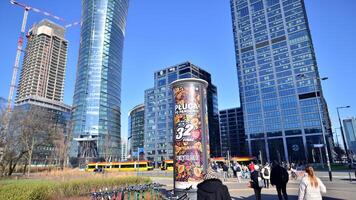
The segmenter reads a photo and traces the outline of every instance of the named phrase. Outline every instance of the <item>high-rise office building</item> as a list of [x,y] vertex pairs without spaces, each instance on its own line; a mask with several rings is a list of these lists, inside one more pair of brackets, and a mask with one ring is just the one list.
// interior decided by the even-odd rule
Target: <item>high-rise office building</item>
[[119,160],[121,153],[121,130],[120,118],[121,116],[121,98],[122,56],[125,32],[126,20],[129,0],[82,0],[82,9],[80,43],[79,55],[76,78],[75,90],[73,100],[73,111],[72,118],[74,125],[73,135],[74,139],[72,144],[71,155],[73,157],[84,158],[78,160],[103,159],[108,161]]
[[145,91],[145,140],[144,145],[145,155],[148,160],[154,161],[157,166],[164,160],[173,158],[173,149],[172,145],[173,139],[173,115],[174,105],[170,83],[178,79],[189,78],[201,78],[209,83],[207,90],[208,118],[209,131],[210,151],[211,156],[221,156],[221,149],[219,127],[217,89],[212,83],[210,74],[202,69],[189,62],[184,62],[184,63],[169,67],[158,71],[154,73],[154,87]]
[[351,151],[353,155],[356,155],[356,118],[354,117],[350,118],[348,118],[343,120],[343,124],[347,146],[349,151]]
[[124,138],[122,138],[121,141],[121,156],[120,161],[126,161],[128,156],[128,143],[126,139]]
[[241,105],[243,109],[245,131],[248,143],[249,153],[257,157],[262,158],[263,162],[275,160],[306,161],[313,162],[311,155],[315,144],[323,144],[323,127],[325,131],[327,143],[331,141],[330,121],[325,100],[324,100],[308,22],[305,7],[303,0],[231,0],[231,8],[237,67]]
[[64,27],[58,25],[50,21],[45,19],[34,25],[29,31],[27,35],[28,42],[26,48],[17,91],[16,104],[21,103],[21,101],[30,96],[37,96],[56,101],[63,101],[64,85],[65,72],[67,55],[67,48],[68,42],[64,37],[65,31]]
[[138,148],[143,148],[144,146],[144,115],[145,111],[144,108],[144,104],[141,104],[136,106],[129,112],[128,137],[128,154],[132,156],[130,157],[135,157],[135,152],[138,152]]
[[237,108],[233,108],[219,111],[220,124],[221,146],[222,156],[227,157],[229,151],[229,156],[242,156],[246,155],[246,147],[245,143],[246,141],[244,129],[243,113],[241,108],[239,107]]

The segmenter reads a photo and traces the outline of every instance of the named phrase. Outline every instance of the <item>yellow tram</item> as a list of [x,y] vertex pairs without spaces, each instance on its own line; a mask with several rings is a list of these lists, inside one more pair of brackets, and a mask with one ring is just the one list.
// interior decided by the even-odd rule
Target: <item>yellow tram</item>
[[147,161],[141,161],[137,162],[133,161],[129,161],[127,162],[92,162],[87,164],[85,171],[89,171],[92,172],[97,170],[102,171],[102,170],[107,171],[121,171],[125,172],[134,171],[146,171],[153,170],[153,165],[151,162]]
[[161,165],[161,170],[173,171],[173,160],[164,160]]

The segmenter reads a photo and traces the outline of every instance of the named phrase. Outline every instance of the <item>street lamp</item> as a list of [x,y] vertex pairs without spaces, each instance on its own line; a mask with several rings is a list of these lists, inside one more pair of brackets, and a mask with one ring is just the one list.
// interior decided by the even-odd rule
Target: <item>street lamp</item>
[[[324,122],[321,111],[320,112],[320,107],[319,100],[317,100],[317,104],[319,117],[321,125],[323,138],[324,146],[325,150],[325,154],[327,162],[329,176],[329,180],[332,181],[332,174],[330,160],[327,146],[327,142],[325,132]],[[329,78],[327,77],[321,77],[323,78],[317,77],[313,78],[313,87],[315,94],[315,98],[319,97],[318,96],[317,87],[315,82],[318,80],[321,81],[327,80]],[[308,76],[305,74],[298,74],[297,77],[302,78],[304,78]],[[319,96],[321,101],[321,89],[320,91],[320,95]]]
[[344,147],[348,161],[349,167],[351,167],[351,161],[348,150],[345,137],[342,124],[341,121],[340,115],[339,113],[339,109],[351,108],[349,107],[351,106],[343,106],[335,108],[337,109],[338,118],[339,120],[341,133],[343,141]]

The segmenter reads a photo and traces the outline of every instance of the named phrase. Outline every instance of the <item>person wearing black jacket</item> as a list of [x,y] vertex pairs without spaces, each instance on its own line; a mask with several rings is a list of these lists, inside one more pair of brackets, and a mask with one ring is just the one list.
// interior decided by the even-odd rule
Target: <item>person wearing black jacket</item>
[[[279,163],[275,162],[274,161],[274,166],[272,167],[270,181],[271,181],[271,185],[275,185],[278,195],[279,200],[288,200],[288,196],[286,191],[286,187],[289,180],[289,175],[286,169],[280,166]],[[283,192],[283,196],[282,198],[282,194]]]
[[255,195],[256,199],[257,200],[261,200],[261,192],[262,188],[259,184],[259,177],[261,181],[262,180],[261,173],[260,175],[259,167],[258,165],[254,165],[254,171],[251,172],[251,186],[254,190]]
[[209,169],[208,169],[207,173],[204,176],[204,180],[203,182],[198,184],[197,189],[198,187],[197,194],[197,200],[231,200],[231,197],[228,190],[227,186],[224,185],[221,180],[217,178],[217,176],[213,170]]

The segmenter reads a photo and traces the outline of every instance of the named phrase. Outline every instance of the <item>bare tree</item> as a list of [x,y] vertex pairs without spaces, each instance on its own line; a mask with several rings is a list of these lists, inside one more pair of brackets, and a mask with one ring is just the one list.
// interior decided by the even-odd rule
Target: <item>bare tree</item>
[[42,145],[47,145],[52,143],[53,139],[53,132],[52,130],[53,126],[51,122],[53,116],[46,110],[36,106],[32,106],[28,109],[24,109],[20,108],[14,110],[11,114],[7,126],[8,127],[4,138],[5,145],[2,165],[3,173],[7,172],[7,175],[11,175],[14,171],[19,162],[22,161],[25,163],[25,169],[28,165],[27,171],[28,175],[30,173],[34,150],[38,149]]
[[60,167],[62,170],[68,165],[70,144],[72,132],[72,125],[71,120],[64,125],[65,126],[61,125],[56,127],[54,132],[53,143],[54,146],[53,157],[56,161],[56,165]]
[[104,158],[106,162],[110,162],[112,161],[112,157],[113,143],[111,139],[112,139],[110,135],[111,134],[107,134],[103,137],[105,137],[104,140],[103,148],[104,152]]

